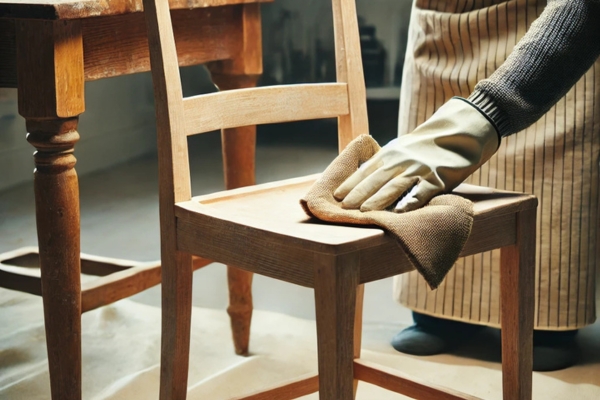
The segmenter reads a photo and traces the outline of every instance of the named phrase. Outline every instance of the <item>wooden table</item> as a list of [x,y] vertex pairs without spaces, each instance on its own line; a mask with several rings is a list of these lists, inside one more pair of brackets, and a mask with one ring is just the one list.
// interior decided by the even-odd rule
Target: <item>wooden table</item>
[[[42,287],[52,398],[66,400],[81,398],[81,344],[80,219],[78,181],[75,169],[74,147],[79,138],[78,117],[85,109],[84,82],[150,70],[145,22],[141,0],[0,0],[0,87],[17,87],[19,112],[26,119],[27,139],[36,150],[34,181]],[[254,86],[262,69],[261,32],[259,3],[273,0],[170,0],[180,66],[207,64],[220,90]],[[254,159],[255,127],[223,131],[226,187],[233,188],[254,183]],[[250,276],[242,273],[229,280],[235,284],[249,287]],[[244,318],[249,318],[249,310],[243,308],[236,311]]]

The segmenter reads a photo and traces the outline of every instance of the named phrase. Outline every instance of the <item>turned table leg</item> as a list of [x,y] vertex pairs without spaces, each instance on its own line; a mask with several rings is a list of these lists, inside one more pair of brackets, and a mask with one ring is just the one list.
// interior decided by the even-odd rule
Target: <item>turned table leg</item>
[[[262,70],[262,50],[260,8],[259,4],[244,4],[242,8],[239,34],[241,45],[241,52],[235,59],[211,63],[207,66],[211,72],[213,82],[217,85],[220,90],[228,90],[255,87]],[[232,189],[255,184],[255,163],[256,129],[255,125],[222,130],[222,148],[226,189]],[[235,350],[237,354],[248,354],[250,327],[253,306],[251,289],[253,274],[228,265],[228,276],[230,304],[227,310],[230,316]]]
[[[222,147],[225,184],[228,190],[255,184],[255,163],[256,129],[255,125],[222,130]],[[251,320],[253,307],[252,298],[252,285],[253,273],[236,268],[228,265],[227,270],[229,293],[229,306],[227,310],[230,317],[233,339],[236,353],[244,355],[248,353]],[[227,90],[255,86],[257,78],[252,76],[242,76],[219,74],[213,74],[213,80],[221,90]]]
[[84,110],[84,99],[83,50],[80,25],[78,21],[58,21],[24,20],[16,23],[17,43],[19,112],[26,119],[27,139],[37,150],[34,154],[35,166],[34,178],[36,213],[47,347],[52,398],[63,400],[81,399],[81,318],[80,269],[80,232],[78,179],[74,168],[76,160],[73,154],[75,144],[80,137],[77,131],[78,117]]

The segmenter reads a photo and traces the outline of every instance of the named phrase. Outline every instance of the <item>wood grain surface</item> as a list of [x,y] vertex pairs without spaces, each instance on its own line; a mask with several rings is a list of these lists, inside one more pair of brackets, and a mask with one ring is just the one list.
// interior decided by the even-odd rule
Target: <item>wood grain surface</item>
[[[131,13],[139,13],[143,11],[143,0],[26,0],[22,1],[14,0],[0,0],[0,18],[37,19],[47,19],[51,20],[64,19],[79,19]],[[202,8],[255,3],[271,2],[274,0],[169,0],[171,9],[185,9]]]

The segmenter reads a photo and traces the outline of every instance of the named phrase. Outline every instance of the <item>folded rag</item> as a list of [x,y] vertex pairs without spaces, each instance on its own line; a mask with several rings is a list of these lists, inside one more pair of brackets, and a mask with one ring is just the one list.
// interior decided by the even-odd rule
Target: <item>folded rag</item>
[[361,164],[373,156],[380,148],[376,141],[369,135],[361,135],[352,141],[328,167],[300,202],[307,215],[329,222],[347,224],[376,225],[382,228],[394,237],[399,245],[399,251],[405,252],[415,268],[424,278],[433,290],[438,287],[459,256],[470,234],[473,221],[473,205],[471,201],[456,195],[448,194],[435,197],[423,208],[404,213],[396,213],[392,211],[365,211],[343,209],[340,202],[334,198],[333,193],[345,179],[349,177]]

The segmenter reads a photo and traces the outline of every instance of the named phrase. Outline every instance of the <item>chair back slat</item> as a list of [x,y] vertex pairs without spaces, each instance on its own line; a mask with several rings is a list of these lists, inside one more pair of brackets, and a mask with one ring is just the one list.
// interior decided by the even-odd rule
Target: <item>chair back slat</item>
[[314,119],[333,118],[349,113],[348,98],[348,88],[346,83],[331,83],[329,84],[307,84],[263,87],[255,88],[232,90],[185,98],[184,103],[185,127],[186,135],[190,135],[234,127]]

